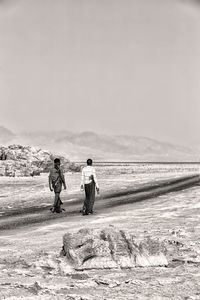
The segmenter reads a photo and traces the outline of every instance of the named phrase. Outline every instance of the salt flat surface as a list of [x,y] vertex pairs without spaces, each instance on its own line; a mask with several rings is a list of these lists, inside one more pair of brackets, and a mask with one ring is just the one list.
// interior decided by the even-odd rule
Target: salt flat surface
[[[151,182],[155,183],[163,179],[167,179],[176,178],[193,174],[199,174],[199,165],[190,164],[192,165],[165,165],[167,164],[159,165],[146,165],[135,164],[137,165],[117,166],[96,167],[96,170],[101,191],[102,194],[104,191],[121,190],[132,187],[138,187],[146,183]],[[13,178],[5,177],[0,177],[0,198],[1,202],[0,215],[11,210],[23,207],[41,206],[45,204],[52,204],[53,193],[50,192],[48,186],[48,174],[42,174],[41,176],[32,178],[28,177],[17,177]],[[62,192],[63,197],[69,200],[75,199],[74,195],[80,195],[81,198],[84,194],[80,192],[80,173],[67,173],[65,174],[67,186],[67,190]]]
[[[73,215],[65,217],[34,225],[26,226],[11,230],[5,230],[0,233],[0,299],[90,299],[196,299],[200,299],[200,289],[199,285],[200,277],[200,186],[139,202],[105,209],[90,216]],[[62,235],[68,231],[72,232],[84,227],[95,228],[103,228],[111,225],[132,232],[139,238],[146,236],[158,237],[176,249],[173,263],[167,268],[139,268],[128,270],[103,270],[78,273],[71,270],[59,256],[62,245]],[[101,189],[101,195],[109,190],[117,191],[125,188],[142,186],[146,183],[199,173],[198,166],[173,166],[169,165],[162,168],[141,166],[97,168],[97,172]],[[29,207],[51,203],[53,195],[48,191],[47,173],[39,177],[31,178],[0,178],[1,194],[1,210],[4,211],[25,206]],[[72,199],[82,195],[79,189],[80,181],[80,174],[66,174],[66,179],[70,192],[63,192],[63,199]],[[103,280],[109,284],[97,284]]]

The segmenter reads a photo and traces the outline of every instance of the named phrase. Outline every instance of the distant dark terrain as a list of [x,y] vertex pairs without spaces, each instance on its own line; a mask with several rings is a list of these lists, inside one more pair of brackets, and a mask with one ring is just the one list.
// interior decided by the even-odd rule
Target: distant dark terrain
[[86,158],[91,156],[94,159],[100,161],[154,161],[169,162],[174,161],[178,162],[182,161],[199,162],[200,160],[198,150],[190,148],[159,141],[144,137],[124,135],[107,135],[97,134],[93,132],[89,132],[75,133],[67,131],[51,131],[47,132],[43,131],[15,133],[0,125],[0,144],[3,145],[18,144],[34,146],[38,146],[44,149],[47,149],[64,155],[72,160],[79,161],[85,161]]

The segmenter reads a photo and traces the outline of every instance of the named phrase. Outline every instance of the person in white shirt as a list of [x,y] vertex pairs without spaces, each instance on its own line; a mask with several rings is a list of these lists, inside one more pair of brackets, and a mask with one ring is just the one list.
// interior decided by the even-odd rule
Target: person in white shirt
[[99,186],[97,180],[95,168],[92,165],[93,162],[92,159],[88,159],[87,162],[87,166],[82,169],[81,184],[81,190],[85,190],[85,199],[83,209],[83,213],[84,215],[93,214],[93,209],[95,198],[95,188],[98,194],[99,192]]

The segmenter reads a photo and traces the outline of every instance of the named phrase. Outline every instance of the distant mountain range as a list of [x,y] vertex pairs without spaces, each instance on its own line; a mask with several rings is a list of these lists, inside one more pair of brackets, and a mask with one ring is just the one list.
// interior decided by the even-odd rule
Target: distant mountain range
[[56,152],[74,161],[84,161],[89,157],[99,161],[177,161],[200,161],[200,156],[198,150],[175,145],[169,143],[161,142],[148,138],[135,136],[121,135],[107,135],[97,134],[93,132],[89,132],[75,133],[67,131],[45,132],[41,131],[33,132],[25,132],[18,134],[13,133],[8,129],[0,125],[0,145],[20,144],[25,145],[36,146]]

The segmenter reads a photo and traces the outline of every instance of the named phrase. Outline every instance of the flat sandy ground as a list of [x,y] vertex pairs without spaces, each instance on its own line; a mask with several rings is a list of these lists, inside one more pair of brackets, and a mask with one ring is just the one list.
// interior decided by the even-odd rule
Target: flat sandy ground
[[[53,200],[53,194],[48,190],[47,173],[40,177],[30,178],[0,178],[1,191],[0,196],[1,204],[0,215],[0,299],[118,299],[200,299],[200,186],[142,201],[111,207],[101,207],[94,215],[84,216],[79,214],[84,196],[79,190],[80,180],[80,174],[66,174],[66,180],[68,184],[68,190],[62,193],[65,211],[61,214],[51,214],[49,208]],[[60,256],[63,235],[67,232],[72,232],[84,227],[91,228],[103,228],[111,225],[129,231],[141,239],[145,236],[157,237],[176,249],[168,267],[135,268],[130,270],[96,270],[80,272],[73,271],[65,262],[65,258]],[[168,179],[195,174],[199,172],[198,167],[193,165],[189,166],[182,165],[174,166],[139,166],[134,166],[97,168],[101,193],[96,203],[100,202],[108,195],[141,187]],[[70,209],[74,204],[74,210]]]

